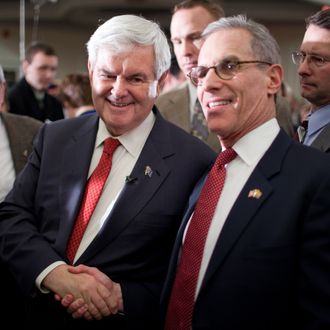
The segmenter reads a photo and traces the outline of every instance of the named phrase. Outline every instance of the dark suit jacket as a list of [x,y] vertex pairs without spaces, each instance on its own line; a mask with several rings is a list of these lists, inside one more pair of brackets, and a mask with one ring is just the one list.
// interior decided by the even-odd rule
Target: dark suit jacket
[[26,163],[29,155],[32,149],[32,145],[33,139],[41,126],[42,122],[26,116],[18,116],[10,113],[0,112],[0,115],[4,123],[7,133],[8,137],[16,175],[20,172]]
[[[126,184],[111,213],[108,220],[98,235],[76,263],[96,267],[113,279],[121,284],[125,311],[125,316],[113,316],[104,322],[86,323],[88,327],[103,326],[108,329],[157,329],[160,294],[175,236],[181,220],[187,199],[197,180],[215,158],[213,151],[203,143],[167,121],[155,109],[156,121],[137,162],[130,176],[136,179]],[[17,280],[25,291],[32,296],[36,294],[35,279],[48,265],[58,260],[66,260],[66,246],[81,203],[98,127],[98,116],[91,115],[68,120],[54,122],[43,127],[28,164],[16,181],[14,188],[0,208],[0,256],[14,272]],[[63,326],[70,318],[64,310],[52,296],[37,294],[32,301],[32,310],[29,315],[34,315],[36,310],[38,319],[48,320],[48,324]],[[151,177],[144,174],[147,164],[154,170]]]
[[9,92],[8,96],[9,106],[9,111],[16,114],[29,116],[44,122],[47,119],[51,121],[54,121],[65,118],[64,117],[62,106],[60,102],[54,97],[46,93],[44,100],[44,107],[41,109],[31,87],[25,79],[26,78],[22,78]]
[[317,136],[313,142],[312,141],[311,147],[313,147],[327,153],[330,153],[330,124],[327,124],[322,130],[318,136]]
[[[193,330],[202,329],[213,330],[217,329],[228,330],[330,329],[330,266],[330,157],[312,148],[308,148],[292,141],[282,130],[259,163],[244,186],[226,220],[212,256],[195,305],[193,317]],[[192,195],[175,244],[162,301],[165,310],[173,280],[184,229],[193,210],[205,179],[204,177],[196,187]],[[263,193],[259,199],[249,197],[249,191],[258,189]]]
[[[191,132],[191,124],[189,104],[189,94],[188,81],[186,81],[177,88],[161,95],[160,95],[156,101],[157,106],[164,117],[166,119],[180,127],[189,133]],[[219,152],[220,148],[220,143],[218,138],[215,133],[210,133],[208,137],[206,142],[214,151]]]

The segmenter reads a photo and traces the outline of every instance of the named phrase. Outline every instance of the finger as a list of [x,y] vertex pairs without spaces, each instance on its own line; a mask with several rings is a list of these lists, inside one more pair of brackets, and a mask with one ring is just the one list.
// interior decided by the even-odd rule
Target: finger
[[56,301],[61,301],[61,296],[57,294],[55,294],[54,297]]
[[100,291],[104,291],[103,296],[106,295],[110,295],[110,293],[107,289],[103,287],[103,289],[101,288],[97,288],[97,295],[93,297],[91,301],[96,308],[102,316],[108,316],[111,314],[111,310],[110,310],[108,305],[104,298],[100,295]]
[[74,300],[74,297],[70,294],[66,294],[68,295],[65,295],[61,301],[62,306],[66,307],[66,308],[70,306]]
[[78,298],[67,306],[68,307],[67,309],[68,313],[72,314],[73,313],[80,309],[81,308],[85,305],[86,305],[88,309],[88,306],[82,298]]
[[80,264],[82,265],[74,266],[69,266],[68,268],[69,272],[76,274],[82,273],[86,273],[90,275],[93,275],[97,273],[96,268],[94,267],[90,267]]
[[92,321],[93,319],[93,318],[89,311],[87,310],[84,315],[84,318],[89,321]]
[[88,310],[94,319],[98,320],[102,319],[102,315],[101,314],[94,304],[92,303],[90,303],[88,307]]
[[[88,306],[89,305],[85,304],[83,306],[78,309],[74,312],[73,311],[72,316],[75,320],[76,319],[84,317],[85,319],[89,319],[92,320],[92,316],[88,312]],[[89,314],[89,318],[86,318],[85,316],[86,312],[88,316]]]
[[115,314],[118,312],[119,306],[118,300],[116,295],[114,293],[111,293],[107,290],[102,290],[98,289],[98,291],[100,295],[103,299],[106,305],[104,308],[100,309],[102,315],[107,316],[111,314]]

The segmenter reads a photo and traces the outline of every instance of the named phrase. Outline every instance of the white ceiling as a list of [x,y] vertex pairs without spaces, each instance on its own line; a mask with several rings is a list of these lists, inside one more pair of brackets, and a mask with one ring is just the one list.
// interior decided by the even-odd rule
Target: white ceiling
[[[101,18],[101,20],[107,19],[114,15],[131,13],[140,15],[157,21],[165,28],[169,26],[171,8],[180,1],[170,0],[0,0],[0,20],[2,23],[19,21],[20,6],[25,1],[25,16],[27,21],[32,20],[37,8],[36,5],[40,5],[39,23],[54,22],[62,22],[66,24],[70,23],[77,25],[90,25],[95,26]],[[217,1],[224,7],[227,15],[243,13],[254,19],[261,21],[274,23],[279,22],[301,22],[308,16],[321,9],[321,6],[326,4],[330,5],[330,0],[233,0],[221,0]]]

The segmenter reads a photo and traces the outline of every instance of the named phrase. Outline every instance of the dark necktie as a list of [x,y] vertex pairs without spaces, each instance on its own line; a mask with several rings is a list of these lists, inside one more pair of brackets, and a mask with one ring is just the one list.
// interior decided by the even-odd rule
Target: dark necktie
[[103,152],[100,160],[97,166],[88,180],[85,190],[80,210],[69,239],[67,250],[67,256],[71,263],[73,263],[75,255],[79,246],[84,233],[102,192],[103,188],[111,169],[112,161],[112,156],[115,150],[120,144],[119,140],[110,138],[107,138],[104,142]]
[[207,235],[225,181],[226,171],[225,165],[236,157],[236,153],[233,149],[229,148],[220,153],[207,178],[200,195],[193,215],[188,228],[182,249],[182,252],[170,298],[167,313],[165,330],[187,330],[191,329],[194,301],[198,277]]
[[191,134],[195,136],[204,141],[206,141],[208,137],[209,133],[206,120],[200,103],[198,99],[197,99],[194,106],[194,110],[192,120]]
[[299,141],[297,142],[303,143],[307,133],[308,127],[308,120],[303,120],[302,123],[298,127],[296,132],[294,136],[294,140]]

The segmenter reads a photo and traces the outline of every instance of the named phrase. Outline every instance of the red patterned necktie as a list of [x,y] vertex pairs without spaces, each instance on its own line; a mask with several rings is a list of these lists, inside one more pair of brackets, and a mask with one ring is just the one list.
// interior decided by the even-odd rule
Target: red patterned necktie
[[110,138],[107,138],[104,142],[103,152],[100,160],[97,166],[88,180],[85,190],[80,210],[72,231],[67,248],[67,256],[71,263],[73,263],[75,255],[79,246],[84,233],[102,192],[103,188],[111,169],[112,161],[112,156],[115,150],[120,144],[119,140]]
[[236,157],[236,153],[233,149],[229,148],[220,153],[206,180],[197,203],[196,207],[188,228],[182,249],[182,252],[170,298],[167,313],[165,330],[187,330],[191,329],[194,301],[198,277],[207,235],[225,180],[226,172],[225,165]]

